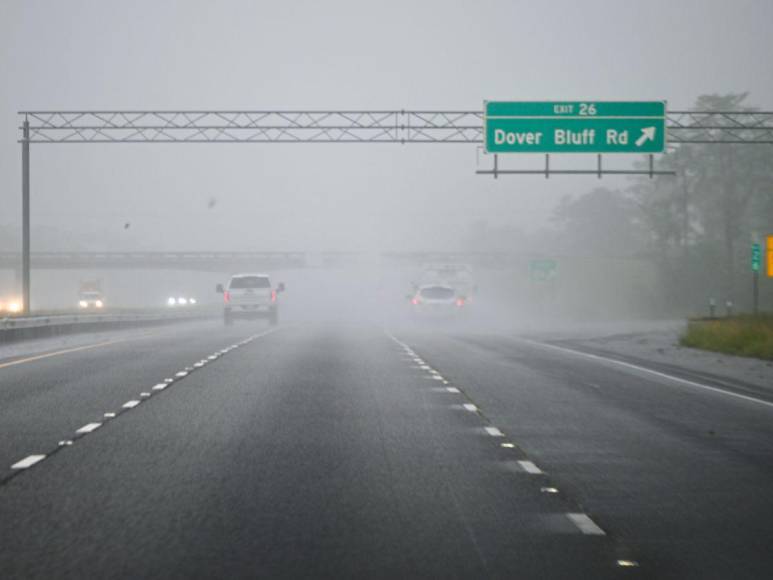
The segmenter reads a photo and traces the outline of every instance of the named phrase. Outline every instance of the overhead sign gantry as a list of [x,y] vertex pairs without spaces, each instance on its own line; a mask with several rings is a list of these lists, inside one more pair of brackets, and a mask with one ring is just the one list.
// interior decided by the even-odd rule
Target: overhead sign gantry
[[[22,187],[22,301],[24,312],[30,311],[30,144],[147,143],[302,143],[485,144],[488,110],[359,110],[183,110],[21,111]],[[570,152],[570,147],[595,147],[601,137],[608,140],[615,130],[617,152],[650,154],[650,176],[657,174],[652,168],[652,153],[664,150],[668,127],[668,144],[704,143],[773,144],[773,112],[747,111],[665,111],[665,103],[643,104],[640,110],[630,103],[623,105],[593,101],[583,103],[571,101],[555,104],[573,107],[554,109],[547,115],[511,108],[525,118],[518,123],[537,123],[530,132],[553,130],[554,153]],[[518,173],[553,173],[642,174],[635,170],[602,170],[600,152],[596,171],[578,170],[551,170],[547,152],[545,170],[502,171],[495,166],[493,171],[481,169],[478,174]],[[511,122],[503,120],[489,127],[512,131]],[[526,145],[537,146],[536,136],[520,138]],[[505,137],[504,144],[515,143],[519,137]],[[582,116],[577,126],[570,116]],[[540,139],[543,147],[550,141],[546,136]],[[558,138],[556,129],[564,131]],[[580,127],[580,137],[574,136]]]

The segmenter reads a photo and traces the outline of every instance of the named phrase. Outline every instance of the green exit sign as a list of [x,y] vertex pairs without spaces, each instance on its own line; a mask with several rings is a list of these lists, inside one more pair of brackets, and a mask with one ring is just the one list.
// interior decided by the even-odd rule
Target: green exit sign
[[484,125],[485,147],[488,153],[662,153],[666,146],[666,101],[617,102],[605,101],[487,101],[484,105]]
[[556,260],[550,259],[535,259],[530,261],[529,268],[530,277],[534,280],[545,281],[556,277],[558,264]]
[[753,243],[751,250],[751,268],[753,272],[759,272],[761,268],[761,262],[762,258],[761,245],[758,243]]

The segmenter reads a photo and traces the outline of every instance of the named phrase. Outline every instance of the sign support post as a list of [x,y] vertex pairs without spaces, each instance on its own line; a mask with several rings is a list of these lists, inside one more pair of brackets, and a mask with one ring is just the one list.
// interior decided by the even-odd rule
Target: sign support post
[[753,243],[751,249],[751,267],[753,275],[753,313],[758,315],[759,305],[759,273],[761,266],[761,245],[758,243]]
[[25,314],[29,314],[30,310],[30,298],[31,294],[30,287],[30,174],[30,128],[28,119],[26,117],[23,123],[22,156],[22,284],[21,311]]

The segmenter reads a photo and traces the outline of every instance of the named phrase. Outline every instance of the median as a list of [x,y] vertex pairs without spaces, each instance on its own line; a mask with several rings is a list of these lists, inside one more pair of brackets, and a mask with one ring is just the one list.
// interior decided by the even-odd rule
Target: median
[[719,352],[733,355],[773,360],[773,313],[754,315],[741,315],[719,319],[700,319],[690,320],[685,334],[680,338],[680,343],[684,346]]

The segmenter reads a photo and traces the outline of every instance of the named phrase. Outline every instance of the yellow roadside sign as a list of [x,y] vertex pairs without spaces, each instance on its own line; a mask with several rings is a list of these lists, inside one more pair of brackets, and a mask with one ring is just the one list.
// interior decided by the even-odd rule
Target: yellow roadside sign
[[773,235],[768,235],[766,241],[766,251],[767,277],[773,277]]

